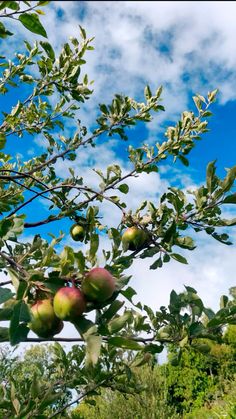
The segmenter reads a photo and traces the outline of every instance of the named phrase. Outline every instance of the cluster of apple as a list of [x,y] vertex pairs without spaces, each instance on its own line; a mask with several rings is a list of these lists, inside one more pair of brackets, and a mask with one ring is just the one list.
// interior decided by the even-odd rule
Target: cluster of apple
[[80,289],[73,285],[72,287],[66,286],[59,289],[53,299],[47,298],[48,299],[39,300],[31,307],[32,319],[29,328],[42,338],[47,338],[60,332],[63,327],[63,320],[67,321],[71,321],[75,320],[85,312],[87,301],[98,302],[103,302],[110,298],[115,290],[115,279],[107,269],[98,267],[91,270],[84,276]]
[[[107,269],[98,267],[90,270],[83,278],[80,289],[74,286],[65,286],[59,289],[53,298],[39,300],[31,307],[32,319],[29,325],[30,329],[40,337],[44,338],[48,338],[57,334],[63,329],[63,320],[73,322],[86,311],[87,302],[102,303],[109,299],[113,294],[115,290],[115,279]],[[133,251],[138,250],[144,246],[148,241],[148,236],[143,230],[135,226],[127,228],[122,237],[122,242],[125,249]],[[73,225],[70,231],[72,238],[76,241],[83,241],[85,234],[84,228],[79,225]]]

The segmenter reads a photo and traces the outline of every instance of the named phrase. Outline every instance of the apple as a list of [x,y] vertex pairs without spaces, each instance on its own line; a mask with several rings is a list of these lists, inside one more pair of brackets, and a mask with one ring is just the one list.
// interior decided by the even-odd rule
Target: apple
[[97,267],[89,271],[85,276],[82,282],[82,290],[88,300],[93,301],[101,302],[105,301],[110,298],[115,290],[115,280],[109,271],[104,268]]
[[85,231],[83,226],[76,224],[75,224],[71,227],[70,231],[71,237],[76,241],[83,241],[85,235]]
[[57,334],[61,331],[63,327],[63,323],[56,315],[53,308],[52,299],[45,299],[43,300],[38,300],[31,308],[32,319],[29,325],[30,329],[40,337],[45,338],[51,337]]
[[72,321],[82,314],[86,308],[86,303],[85,298],[82,292],[78,288],[74,287],[63,287],[58,290],[54,297],[54,303],[53,301],[54,310],[56,314],[61,320],[65,320]]
[[144,244],[148,241],[148,236],[146,232],[139,228],[135,226],[133,226],[129,228],[123,233],[122,239],[122,243],[125,250],[129,250],[133,251],[141,249]]

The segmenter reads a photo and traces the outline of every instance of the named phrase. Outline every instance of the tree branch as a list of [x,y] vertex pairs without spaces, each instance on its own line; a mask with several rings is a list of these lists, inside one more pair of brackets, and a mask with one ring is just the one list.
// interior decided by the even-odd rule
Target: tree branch
[[9,256],[4,252],[0,251],[0,257],[4,258],[10,265],[11,266],[15,269],[16,269],[26,276],[27,274],[27,273],[21,265],[17,263],[14,259]]
[[6,11],[4,14],[0,14],[0,18],[5,18],[7,17],[12,18],[13,15],[25,13],[33,10],[37,7],[37,5],[33,5],[35,6],[29,7],[29,8],[24,10],[14,11],[10,13],[6,13]]
[[[27,338],[21,341],[20,343],[31,342],[41,343],[42,342],[79,342],[83,343],[86,341],[82,338],[72,337],[71,338],[61,337],[53,337],[49,338]],[[155,341],[155,337],[150,338],[132,337],[128,337],[130,340],[141,343],[146,343]],[[110,337],[105,336],[101,336],[104,343],[108,342],[109,338]],[[158,338],[158,342],[165,343],[170,341],[168,340],[159,340]]]
[[[4,169],[0,169],[0,173],[3,172],[16,173],[14,174],[20,175],[20,178],[29,178],[40,184],[44,187],[47,188],[47,185],[43,182],[34,176],[31,175],[27,173],[22,173],[18,171],[14,170]],[[18,178],[19,180],[19,177],[12,176],[0,175],[0,179],[6,180],[13,181]]]
[[109,382],[113,377],[114,379],[114,373],[113,376],[107,378],[102,381],[94,386],[94,387],[89,389],[83,393],[75,399],[68,403],[60,409],[58,410],[50,416],[49,415],[49,419],[53,418],[60,414],[61,413],[66,409],[76,403],[77,403],[87,396],[92,392],[93,392],[98,388]]
[[[30,191],[31,192],[32,192],[37,195],[38,193],[38,192],[31,188],[21,183],[15,179],[12,179],[12,183],[13,182],[25,189]],[[44,198],[50,201],[51,202],[52,202],[54,201],[50,198],[45,196]]]
[[119,208],[123,213],[124,214],[125,213],[123,207],[118,203],[113,201],[111,198],[104,195],[100,192],[95,191],[87,187],[72,185],[74,184],[66,184],[62,183],[62,184],[49,188],[46,190],[39,192],[34,191],[36,194],[20,205],[16,208],[9,214],[8,213],[8,217],[10,217],[37,198],[45,194],[46,193],[52,192],[57,189],[65,188],[76,189],[81,191],[85,193],[91,193],[95,194],[92,197],[78,205],[77,210],[93,200],[98,197],[100,197],[111,202]]
[[47,218],[43,220],[37,222],[29,223],[24,223],[24,227],[27,228],[32,228],[47,224],[51,222],[57,221],[61,219],[67,217],[64,215],[60,215],[56,216],[50,216]]
[[[57,154],[50,159],[43,163],[35,167],[27,172],[18,174],[19,175],[14,176],[14,179],[18,179],[23,178],[27,176],[31,175],[36,172],[51,164],[56,162],[56,160],[63,157],[68,153],[74,150],[73,148],[68,148],[70,149],[65,150],[62,152]],[[80,142],[79,147],[85,145],[102,134],[102,132],[95,134],[85,140]],[[1,171],[5,171],[3,168]]]
[[3,286],[10,284],[12,284],[12,281],[10,280],[4,282],[0,282],[0,287]]

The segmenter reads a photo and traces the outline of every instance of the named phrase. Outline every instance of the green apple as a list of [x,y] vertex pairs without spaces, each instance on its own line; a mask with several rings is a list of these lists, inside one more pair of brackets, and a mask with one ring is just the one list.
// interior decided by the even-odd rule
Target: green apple
[[53,336],[61,331],[63,327],[63,323],[56,315],[53,308],[52,299],[45,299],[43,300],[39,300],[31,307],[31,311],[32,319],[28,327],[36,334],[40,337],[44,338],[48,338]]
[[83,226],[76,224],[75,224],[71,227],[70,231],[71,237],[76,241],[83,241],[85,235],[85,231]]
[[135,226],[128,228],[124,233],[122,237],[122,242],[124,250],[132,250],[130,251],[140,250],[143,246],[148,240],[148,236],[146,232],[139,228]]
[[84,296],[82,292],[77,288],[73,286],[74,287],[63,287],[59,289],[54,297],[54,303],[53,301],[54,310],[56,314],[61,320],[65,320],[72,321],[82,314],[86,308],[86,301]]
[[94,268],[87,273],[84,278],[82,282],[82,290],[88,300],[92,301],[103,302],[110,298],[115,290],[115,280],[111,273],[104,268],[98,268]]

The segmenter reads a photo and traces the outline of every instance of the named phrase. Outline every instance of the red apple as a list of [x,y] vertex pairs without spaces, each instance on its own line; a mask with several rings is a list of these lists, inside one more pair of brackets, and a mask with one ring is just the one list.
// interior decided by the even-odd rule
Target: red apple
[[82,292],[78,288],[74,287],[63,287],[58,290],[54,298],[53,307],[54,305],[54,310],[57,316],[62,320],[71,320],[75,319],[81,315],[85,311],[86,307],[86,303],[85,298]]
[[45,338],[51,337],[57,334],[61,331],[63,327],[63,323],[56,315],[54,311],[53,306],[51,299],[43,299],[45,300],[40,300],[35,303],[31,308],[32,319],[29,325],[30,329],[40,337]]
[[110,298],[115,290],[115,280],[113,276],[112,276],[110,272],[103,268],[94,268],[86,274],[82,282],[82,290],[88,300],[102,302]]

